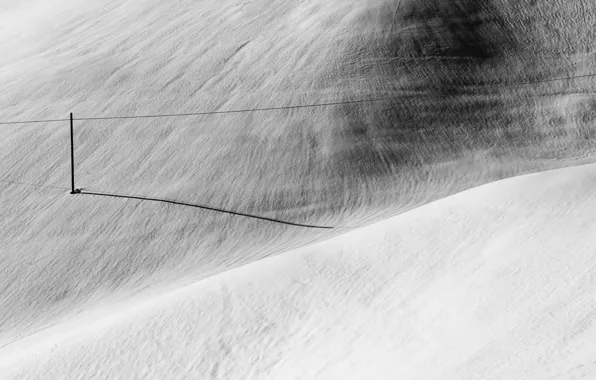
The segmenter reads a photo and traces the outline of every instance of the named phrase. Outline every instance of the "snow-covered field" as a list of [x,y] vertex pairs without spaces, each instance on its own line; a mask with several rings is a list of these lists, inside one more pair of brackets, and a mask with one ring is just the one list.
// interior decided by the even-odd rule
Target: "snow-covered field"
[[596,376],[596,337],[594,290],[596,283],[596,245],[594,241],[596,202],[596,165],[588,165],[513,178],[478,187],[332,239],[234,269],[160,296],[136,299],[86,313],[0,350],[8,379],[87,378],[118,379],[178,378],[273,379],[588,379]]
[[[424,0],[264,0],[244,1],[67,0],[0,2],[0,122],[24,120],[98,117],[218,111],[387,98],[381,102],[222,115],[75,122],[77,186],[92,192],[164,199],[334,229],[303,228],[176,204],[70,193],[68,122],[0,125],[0,379],[49,378],[239,378],[572,379],[596,377],[592,300],[594,261],[595,166],[577,166],[596,161],[596,100],[593,95],[596,66],[591,44],[596,34],[596,5],[586,1],[541,3],[506,0],[480,2]],[[489,183],[507,177],[565,167],[558,170]]]

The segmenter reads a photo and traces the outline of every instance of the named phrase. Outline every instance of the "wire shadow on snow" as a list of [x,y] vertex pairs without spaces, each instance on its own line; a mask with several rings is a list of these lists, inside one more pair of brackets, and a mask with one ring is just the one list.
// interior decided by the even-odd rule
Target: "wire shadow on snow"
[[160,198],[156,198],[140,196],[118,194],[87,191],[81,188],[80,194],[98,196],[146,201],[161,202],[175,205],[191,207],[233,215],[256,219],[287,225],[304,228],[321,229],[332,229],[335,227],[313,225],[291,222],[277,219],[254,215],[244,213],[230,210],[223,209],[202,205],[193,204],[184,202]]
[[65,187],[61,187],[48,185],[43,185],[32,183],[22,182],[4,179],[0,179],[0,182],[10,184],[29,187],[38,188],[49,188],[61,190],[71,190]]

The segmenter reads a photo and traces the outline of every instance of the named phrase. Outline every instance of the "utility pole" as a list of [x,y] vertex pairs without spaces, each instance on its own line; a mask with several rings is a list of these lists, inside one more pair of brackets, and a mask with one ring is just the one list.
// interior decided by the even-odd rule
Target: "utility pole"
[[73,125],[73,113],[70,113],[70,131],[71,153],[71,194],[76,194],[80,193],[80,190],[76,189],[75,188],[75,184],[74,163],[74,146]]

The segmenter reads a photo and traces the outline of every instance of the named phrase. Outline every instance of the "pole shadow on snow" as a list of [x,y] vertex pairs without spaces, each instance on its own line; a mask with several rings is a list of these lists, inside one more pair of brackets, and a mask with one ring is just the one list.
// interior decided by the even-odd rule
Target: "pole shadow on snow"
[[233,215],[256,219],[287,225],[304,228],[321,229],[332,229],[335,227],[312,225],[308,224],[296,223],[277,219],[243,213],[235,211],[218,208],[202,205],[193,204],[184,202],[160,198],[156,198],[140,196],[118,194],[87,191],[80,188],[78,194],[87,195],[109,197],[115,198],[130,199],[145,201],[161,202],[175,205],[191,207]]

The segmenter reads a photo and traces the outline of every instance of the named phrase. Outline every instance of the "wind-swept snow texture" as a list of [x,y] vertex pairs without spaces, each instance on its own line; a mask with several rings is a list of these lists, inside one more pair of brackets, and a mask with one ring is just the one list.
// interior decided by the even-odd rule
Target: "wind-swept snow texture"
[[[596,2],[569,1],[358,0],[217,0],[111,0],[30,0],[15,2],[0,1],[0,121],[51,119],[112,116],[180,113],[283,106],[389,97],[385,102],[225,115],[144,119],[77,121],[75,125],[76,185],[92,192],[132,196],[128,199],[70,194],[68,123],[0,125],[0,348],[24,344],[20,339],[80,314],[153,297],[211,276],[390,217],[466,189],[506,177],[594,161],[596,104],[593,93],[596,69],[594,53]],[[168,203],[141,201],[142,197],[169,200],[304,224],[332,226],[334,230],[308,229]],[[293,341],[287,341],[287,352],[292,352]],[[254,302],[267,302],[255,294]]]
[[156,298],[135,301],[80,316],[0,351],[7,379],[165,379],[365,379],[537,379],[588,379],[596,377],[596,304],[593,291],[596,285],[596,218],[596,165],[588,165],[513,178],[475,188],[333,239],[234,269]]

